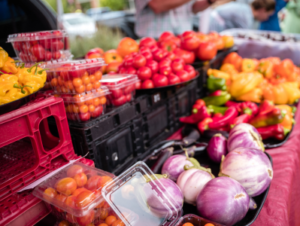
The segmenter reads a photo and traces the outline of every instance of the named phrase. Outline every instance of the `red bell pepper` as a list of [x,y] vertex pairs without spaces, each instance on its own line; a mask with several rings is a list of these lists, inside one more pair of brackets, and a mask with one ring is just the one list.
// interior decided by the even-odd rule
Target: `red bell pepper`
[[223,91],[221,90],[217,90],[215,91],[208,96],[219,96],[223,94]]
[[227,107],[235,107],[239,113],[240,111],[241,113],[241,109],[240,104],[233,101],[227,101],[225,105]]
[[202,133],[206,130],[208,129],[208,124],[214,120],[211,118],[206,118],[204,119],[200,122],[199,122],[197,126],[198,126],[199,131]]
[[192,114],[196,114],[204,105],[205,107],[205,103],[202,99],[198,99],[195,103],[192,108]]
[[254,103],[249,101],[244,102],[240,103],[240,107],[243,112],[246,113],[244,112],[246,108],[251,109],[252,113],[252,115],[253,117],[257,115],[259,110],[258,106]]
[[274,125],[281,123],[284,119],[285,115],[285,112],[275,107],[272,111],[267,114],[263,115],[258,114],[257,116],[249,121],[250,124],[257,128],[262,127]]
[[261,105],[260,105],[258,114],[261,115],[265,115],[269,113],[273,110],[275,106],[274,106],[273,102],[272,102],[268,100],[264,100],[262,104],[261,102]]
[[276,124],[276,125],[267,126],[265,127],[257,128],[258,133],[259,132],[262,137],[262,139],[274,138],[278,140],[282,140],[286,137],[285,136],[291,131],[285,128],[280,124]]
[[223,117],[217,118],[214,119],[213,122],[209,123],[209,128],[212,129],[218,129],[225,126],[230,124],[234,119],[235,118],[237,117],[238,113],[237,109],[233,106],[228,108]]
[[243,114],[235,118],[232,122],[230,126],[232,129],[235,125],[243,123],[248,123],[250,121],[251,117],[251,115],[246,113],[244,114]]
[[207,106],[202,106],[197,112],[197,113],[191,115],[186,117],[182,117],[180,118],[180,122],[190,124],[195,124],[206,118],[210,117],[211,115],[206,107]]

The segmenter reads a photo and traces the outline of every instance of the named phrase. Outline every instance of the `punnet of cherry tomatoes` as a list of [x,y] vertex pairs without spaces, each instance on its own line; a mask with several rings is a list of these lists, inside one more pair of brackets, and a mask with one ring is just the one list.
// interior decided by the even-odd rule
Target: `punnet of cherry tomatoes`
[[105,185],[113,180],[114,175],[92,167],[76,162],[64,168],[56,173],[36,187],[33,192],[33,195],[43,200],[48,204],[56,218],[61,221],[58,225],[62,226],[65,225],[73,225],[73,224],[82,226],[95,225],[124,226],[124,225],[112,210],[101,194],[101,190]]
[[176,225],[177,226],[221,226],[223,225],[213,222],[212,222],[199,216],[192,214],[188,214],[184,216],[183,216]]
[[132,74],[126,74],[121,75],[115,74],[109,74],[102,77],[101,83],[106,86],[107,86],[110,92],[107,99],[108,99],[107,104],[109,106],[120,106],[124,104],[133,100],[135,94],[136,88],[136,83],[139,81],[136,75]]
[[99,89],[84,93],[72,95],[73,94],[56,94],[54,95],[63,98],[67,117],[70,120],[80,122],[85,122],[91,119],[96,118],[105,113],[107,97],[110,93],[107,87],[103,86]]
[[66,32],[61,30],[53,30],[51,31],[43,31],[27,33],[21,33],[13,34],[9,35],[7,41],[11,43],[17,55],[23,62],[28,63],[32,63],[44,61],[59,60],[57,59],[64,60],[68,60],[71,56],[69,49],[68,40],[68,36]]
[[101,67],[105,65],[105,62],[101,59],[90,59],[86,60],[76,60],[61,62],[53,62],[47,64],[48,69],[47,73],[49,74],[47,79],[50,83],[51,88],[58,93],[62,93],[79,94],[99,89],[101,86],[101,81],[102,76]]

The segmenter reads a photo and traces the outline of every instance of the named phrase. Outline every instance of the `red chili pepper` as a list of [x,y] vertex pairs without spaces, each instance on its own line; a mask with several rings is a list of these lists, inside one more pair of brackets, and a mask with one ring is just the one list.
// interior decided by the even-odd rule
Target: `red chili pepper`
[[198,122],[194,119],[193,115],[189,115],[191,116],[181,117],[180,117],[179,121],[182,123],[191,124],[195,124]]
[[259,132],[262,137],[262,139],[274,138],[278,140],[282,140],[286,137],[285,136],[291,131],[285,128],[280,124],[276,124],[276,125],[267,126],[265,127],[257,128],[258,133]]
[[261,115],[265,115],[269,113],[273,110],[275,106],[274,106],[273,102],[266,100],[264,100],[262,104],[261,102],[261,105],[260,105],[258,114]]
[[224,92],[221,90],[217,90],[215,91],[208,96],[219,96],[223,95]]
[[219,132],[220,131],[230,132],[230,128],[227,124],[226,126],[218,128]]
[[232,122],[230,126],[232,129],[235,125],[243,123],[248,123],[250,121],[251,117],[252,116],[246,113],[244,114],[243,114],[235,118]]
[[204,100],[200,99],[199,99],[198,100],[197,99],[195,103],[196,105],[205,106],[205,104]]
[[213,119],[223,117],[223,114],[221,113],[216,113],[213,115]]
[[209,124],[209,128],[212,129],[218,129],[225,126],[230,124],[234,118],[236,118],[238,114],[238,112],[236,108],[232,106],[228,108],[223,117],[217,118],[210,123]]
[[198,126],[199,131],[202,133],[206,130],[208,129],[208,124],[214,120],[211,118],[206,118],[204,119],[200,122],[199,122],[197,126]]
[[245,111],[243,110],[247,108],[251,109],[253,118],[255,116],[256,116],[259,110],[258,106],[254,103],[249,101],[247,101],[240,104],[240,106],[242,111]]
[[230,107],[235,107],[239,113],[240,111],[241,113],[241,109],[240,104],[233,101],[227,101],[225,105],[225,106]]
[[201,108],[201,107],[205,106],[205,102],[201,99],[198,99],[195,103],[192,108],[192,114],[196,114]]
[[202,106],[196,113],[186,117],[182,117],[180,118],[180,122],[185,123],[191,124],[195,124],[206,118],[210,117],[211,115],[206,107],[207,106]]
[[280,109],[276,108],[273,108],[273,110],[267,114],[265,115],[258,115],[254,118],[249,121],[249,125],[250,124],[257,128],[262,127],[274,125],[281,123],[284,119],[285,115],[285,112]]

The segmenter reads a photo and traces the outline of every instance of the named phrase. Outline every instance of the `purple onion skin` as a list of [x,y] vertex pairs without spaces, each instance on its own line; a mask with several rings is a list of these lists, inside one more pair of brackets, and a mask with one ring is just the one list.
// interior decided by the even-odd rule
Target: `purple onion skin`
[[241,220],[246,214],[249,208],[250,199],[244,188],[235,180],[227,177],[218,177],[208,182],[200,193],[197,198],[197,209],[200,215],[205,218],[218,223],[228,226],[232,225]]
[[205,171],[198,169],[193,168],[183,172],[179,177],[177,181],[177,184],[180,188],[184,196],[185,203],[194,204],[195,206],[197,197],[204,187],[208,181],[212,180],[213,178],[211,174]]
[[208,144],[207,148],[207,152],[211,160],[217,163],[220,163],[223,155],[225,156],[228,152],[227,149],[227,142],[226,138],[222,135],[221,134],[217,134],[211,138]]
[[184,167],[185,165],[192,166],[194,165],[188,160],[187,161],[187,157],[183,155],[174,155],[167,159],[162,168],[162,174],[164,174],[168,175],[168,178],[176,182],[180,174],[184,171]]
[[243,123],[236,125],[230,132],[227,143],[228,152],[230,152],[235,149],[239,147],[243,147],[257,149],[263,151],[265,150],[264,147],[261,136],[260,135],[256,129],[256,128],[249,124]]
[[[156,180],[162,184],[162,188],[158,182],[158,184],[164,195],[166,195],[168,199],[172,202],[175,208],[176,209],[172,209],[172,211],[176,212],[180,211],[183,205],[184,198],[182,193],[180,189],[177,184],[173,181],[167,178],[161,178]],[[148,205],[153,212],[162,216],[166,216],[166,214],[170,213],[170,209],[169,209],[165,206],[160,203],[162,202],[158,199],[157,195],[153,195],[153,196],[148,197],[147,201]],[[162,200],[165,197],[161,195]],[[153,182],[149,182],[150,184]]]
[[273,177],[273,171],[271,163],[267,156],[259,150],[252,149],[246,148],[238,148],[228,153],[221,165],[220,172],[231,177],[239,182],[245,189],[249,196],[254,197],[264,192],[270,184]]

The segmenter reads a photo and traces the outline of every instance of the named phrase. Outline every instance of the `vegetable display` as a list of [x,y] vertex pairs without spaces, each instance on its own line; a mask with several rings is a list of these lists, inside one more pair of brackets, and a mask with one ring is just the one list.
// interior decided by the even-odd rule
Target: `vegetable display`
[[217,163],[220,163],[223,155],[225,156],[227,153],[227,139],[221,134],[216,134],[210,140],[207,147],[207,152],[211,160]]

